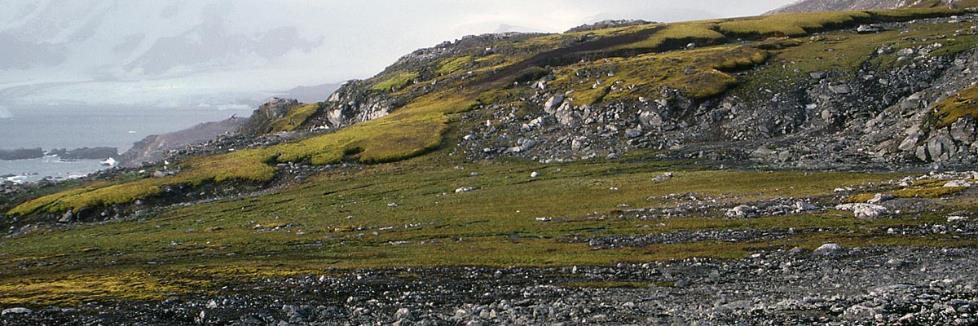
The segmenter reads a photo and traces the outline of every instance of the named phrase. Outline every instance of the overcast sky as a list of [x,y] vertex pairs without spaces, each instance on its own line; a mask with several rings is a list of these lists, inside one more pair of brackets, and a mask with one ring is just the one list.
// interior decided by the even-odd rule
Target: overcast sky
[[0,106],[77,103],[90,104],[111,103],[180,106],[226,102],[230,98],[262,97],[261,92],[369,77],[405,53],[466,35],[507,31],[560,32],[577,25],[607,19],[639,19],[669,21],[755,15],[791,2],[791,0],[589,0],[353,0],[3,0],[0,4],[0,94]]

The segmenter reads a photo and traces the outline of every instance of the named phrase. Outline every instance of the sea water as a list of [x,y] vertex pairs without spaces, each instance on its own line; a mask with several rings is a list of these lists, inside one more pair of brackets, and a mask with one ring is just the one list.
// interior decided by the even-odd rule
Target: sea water
[[[231,109],[199,108],[189,109],[74,106],[59,106],[7,108],[5,113],[0,119],[0,149],[35,148],[40,147],[46,150],[57,148],[104,147],[117,147],[121,153],[130,148],[133,143],[149,135],[171,132],[187,128],[199,123],[225,119],[233,115],[244,117],[250,115],[252,109],[244,107]],[[78,177],[105,168],[96,160],[60,161],[55,156],[29,160],[0,161],[0,175],[15,181],[35,181],[45,177],[66,178]]]

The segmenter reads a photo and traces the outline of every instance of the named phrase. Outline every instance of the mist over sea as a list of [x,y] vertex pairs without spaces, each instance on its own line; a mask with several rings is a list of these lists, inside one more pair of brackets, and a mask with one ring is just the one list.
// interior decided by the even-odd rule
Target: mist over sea
[[[6,107],[0,116],[0,149],[36,148],[41,146],[45,151],[57,148],[106,147],[117,147],[121,153],[130,148],[133,143],[149,135],[170,132],[190,127],[202,122],[223,120],[233,115],[248,117],[252,109],[241,106],[219,109],[213,107],[186,109],[164,108],[153,108],[73,106],[39,106],[35,107]],[[42,159],[7,161],[0,161],[0,176],[15,175],[14,181],[35,181],[47,176],[62,178],[75,177],[96,171],[102,167],[95,160],[63,161],[48,157]]]

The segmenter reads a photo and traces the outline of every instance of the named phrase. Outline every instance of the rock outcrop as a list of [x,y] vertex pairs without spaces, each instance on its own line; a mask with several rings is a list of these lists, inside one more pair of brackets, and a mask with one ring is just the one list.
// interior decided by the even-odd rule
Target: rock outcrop
[[42,148],[33,148],[29,149],[0,149],[0,160],[14,160],[33,159],[43,157],[45,153]]
[[117,157],[119,156],[117,147],[94,147],[92,148],[86,147],[68,150],[66,149],[55,149],[48,152],[47,155],[54,155],[64,160],[99,160]]
[[268,133],[272,131],[274,122],[285,117],[290,111],[300,105],[299,101],[294,99],[273,98],[253,112],[251,116],[245,124],[241,127],[240,131],[242,134],[256,136]]

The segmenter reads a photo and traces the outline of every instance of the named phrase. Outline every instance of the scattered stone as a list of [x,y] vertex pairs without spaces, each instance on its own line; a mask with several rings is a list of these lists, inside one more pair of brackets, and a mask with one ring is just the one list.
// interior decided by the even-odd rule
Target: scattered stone
[[881,26],[880,25],[872,24],[864,24],[857,27],[857,33],[863,34],[878,33],[882,31],[883,30]]
[[394,319],[397,320],[410,320],[411,318],[411,314],[409,309],[405,308],[400,308],[395,312]]
[[626,129],[625,133],[628,138],[637,138],[642,136],[642,129],[640,128],[635,128],[631,129]]
[[950,216],[947,218],[947,222],[950,223],[956,223],[965,222],[969,220],[970,220],[970,218],[965,216]]
[[455,188],[455,193],[464,193],[473,191],[473,188],[471,187],[461,187],[456,189]]
[[726,211],[725,216],[729,218],[742,218],[749,217],[753,216],[756,212],[757,208],[752,206],[744,205],[740,205]]
[[533,171],[532,173],[531,171],[530,178],[538,178],[540,175],[541,174],[536,171]]
[[794,213],[800,213],[802,212],[818,210],[818,206],[812,204],[805,201],[796,201],[795,206]]
[[70,210],[66,211],[58,221],[60,223],[69,223],[73,221],[73,217],[74,217],[72,210],[68,209]]
[[849,85],[845,84],[834,84],[836,85],[831,85],[829,86],[829,90],[833,93],[842,95],[851,93],[851,89]]
[[886,207],[874,204],[855,203],[853,204],[845,204],[837,205],[835,209],[846,211],[852,211],[856,218],[865,219],[871,219],[879,217],[887,213],[887,209]]

